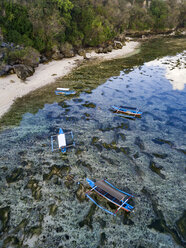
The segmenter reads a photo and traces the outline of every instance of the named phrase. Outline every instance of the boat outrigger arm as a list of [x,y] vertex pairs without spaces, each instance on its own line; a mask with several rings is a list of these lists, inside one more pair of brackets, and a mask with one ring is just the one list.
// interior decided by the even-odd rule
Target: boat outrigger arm
[[[93,182],[93,181],[87,178],[87,181],[92,188],[92,189],[87,192],[86,195],[90,200],[100,208],[106,212],[114,216],[116,216],[116,214],[120,209],[124,209],[125,211],[130,212],[135,208],[126,202],[130,201],[128,200],[134,196],[130,194],[125,192],[118,189],[110,183],[105,179],[100,181]],[[104,208],[97,203],[90,195],[93,191],[97,193],[101,196],[105,198],[109,201],[118,206],[118,208],[114,213]]]
[[100,205],[91,197],[87,194],[85,195],[96,205],[101,209],[106,212],[114,216],[116,216],[116,214],[111,212],[111,211],[108,210],[104,208]]
[[[71,134],[72,140],[73,140],[73,135],[72,131],[64,133],[61,127],[59,130],[59,134],[51,136],[51,142],[52,152],[56,150],[60,149],[62,153],[65,153],[67,148],[74,146],[75,146],[75,142],[73,141],[73,143],[69,145],[66,144],[66,134]],[[56,149],[54,149],[54,137],[57,137],[58,144],[58,148]]]

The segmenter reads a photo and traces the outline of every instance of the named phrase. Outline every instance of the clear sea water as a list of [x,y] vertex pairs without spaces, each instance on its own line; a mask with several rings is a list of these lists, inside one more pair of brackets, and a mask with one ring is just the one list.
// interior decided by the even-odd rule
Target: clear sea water
[[[182,59],[183,64],[185,53],[183,52],[152,63],[144,63],[139,66],[124,67],[118,74],[114,74],[88,93],[82,91],[79,95],[67,99],[56,97],[53,103],[46,103],[43,107],[32,113],[27,112],[22,115],[20,123],[15,126],[7,126],[0,133],[0,232],[0,247],[65,247],[91,248],[104,247],[139,247],[159,247],[163,248],[184,247],[185,243],[185,195],[186,136],[186,87],[181,90],[173,89],[172,82],[166,77],[168,64],[175,68],[177,64],[172,62]],[[135,199],[131,202],[135,207],[135,211],[128,216],[122,209],[115,218],[96,207],[88,200],[84,199],[84,193],[88,188],[86,177],[96,180],[106,178],[117,187],[134,195]],[[51,153],[50,136],[57,133],[60,127],[66,131],[73,130],[76,148],[69,148],[65,155],[57,151]],[[141,118],[130,119],[112,112],[109,108],[113,105],[126,105],[139,108],[143,113]],[[97,197],[98,202],[104,205],[111,211],[115,211],[114,207]],[[186,82],[183,76],[182,86]]]

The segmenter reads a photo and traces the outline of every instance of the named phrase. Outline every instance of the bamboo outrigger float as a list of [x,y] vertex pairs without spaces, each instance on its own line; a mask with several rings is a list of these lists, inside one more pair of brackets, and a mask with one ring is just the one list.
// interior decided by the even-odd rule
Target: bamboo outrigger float
[[[67,145],[66,135],[69,134],[71,135],[72,141],[73,139],[73,135],[72,131],[64,133],[61,127],[59,130],[59,134],[51,136],[51,141],[52,153],[55,150],[56,150],[60,149],[62,153],[64,153],[68,150],[66,149],[73,146],[75,146],[75,142],[73,140],[72,143]],[[57,137],[58,147],[59,148],[55,149],[54,148],[54,141],[55,141],[54,137]]]
[[141,117],[141,116],[143,112],[140,111],[136,108],[124,106],[116,107],[117,106],[112,106],[112,110],[116,113],[119,113],[132,116],[135,117]]
[[[95,204],[100,208],[106,212],[114,216],[116,216],[116,213],[121,209],[126,210],[124,211],[130,212],[135,208],[128,203],[128,202],[130,198],[134,197],[134,196],[130,194],[125,192],[118,189],[110,183],[105,179],[104,179],[100,181],[93,182],[93,181],[87,178],[86,180],[92,189],[86,193],[86,196]],[[90,195],[93,191],[97,193],[101,196],[105,198],[109,201],[118,206],[117,210],[114,213],[104,208],[97,203]]]
[[76,94],[76,91],[72,90],[71,90],[68,88],[57,88],[55,92],[56,95],[67,95]]

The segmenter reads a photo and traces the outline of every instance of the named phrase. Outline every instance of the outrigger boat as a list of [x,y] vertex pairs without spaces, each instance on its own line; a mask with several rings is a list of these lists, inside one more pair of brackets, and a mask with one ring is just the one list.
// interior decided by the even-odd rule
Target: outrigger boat
[[[125,192],[118,189],[110,183],[105,179],[104,179],[100,181],[93,182],[93,181],[87,178],[86,180],[92,189],[88,191],[85,195],[95,204],[100,208],[106,212],[114,216],[116,216],[116,213],[121,209],[126,210],[124,211],[130,212],[135,208],[128,203],[128,202],[130,198],[134,197],[134,196],[130,194]],[[97,203],[90,195],[93,191],[97,193],[101,196],[105,198],[109,201],[118,206],[117,210],[114,213],[104,208]]]
[[140,111],[136,108],[124,106],[116,107],[117,106],[112,106],[112,110],[116,113],[120,113],[133,116],[134,117],[141,117],[141,116],[143,112]]
[[[56,150],[60,149],[62,153],[64,153],[68,150],[66,149],[73,146],[75,146],[75,142],[73,140],[73,135],[72,131],[64,133],[61,127],[59,130],[59,134],[51,136],[51,141],[52,153],[55,150]],[[72,138],[72,142],[71,143],[67,145],[66,135],[69,134],[70,134],[71,138]],[[57,137],[58,147],[59,148],[55,149],[54,148],[54,144],[55,138],[53,137]]]
[[69,95],[74,94],[77,92],[72,90],[71,90],[68,88],[57,88],[55,92],[56,95]]

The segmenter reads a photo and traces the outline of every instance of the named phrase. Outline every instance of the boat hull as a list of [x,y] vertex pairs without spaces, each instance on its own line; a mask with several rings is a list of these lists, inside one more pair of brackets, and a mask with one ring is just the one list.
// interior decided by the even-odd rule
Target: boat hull
[[142,112],[132,109],[131,110],[118,107],[114,106],[112,106],[112,109],[114,112],[123,114],[137,117],[141,117],[142,113]]
[[68,91],[64,90],[66,91],[62,90],[56,90],[55,93],[57,95],[72,95],[77,93],[74,91]]

